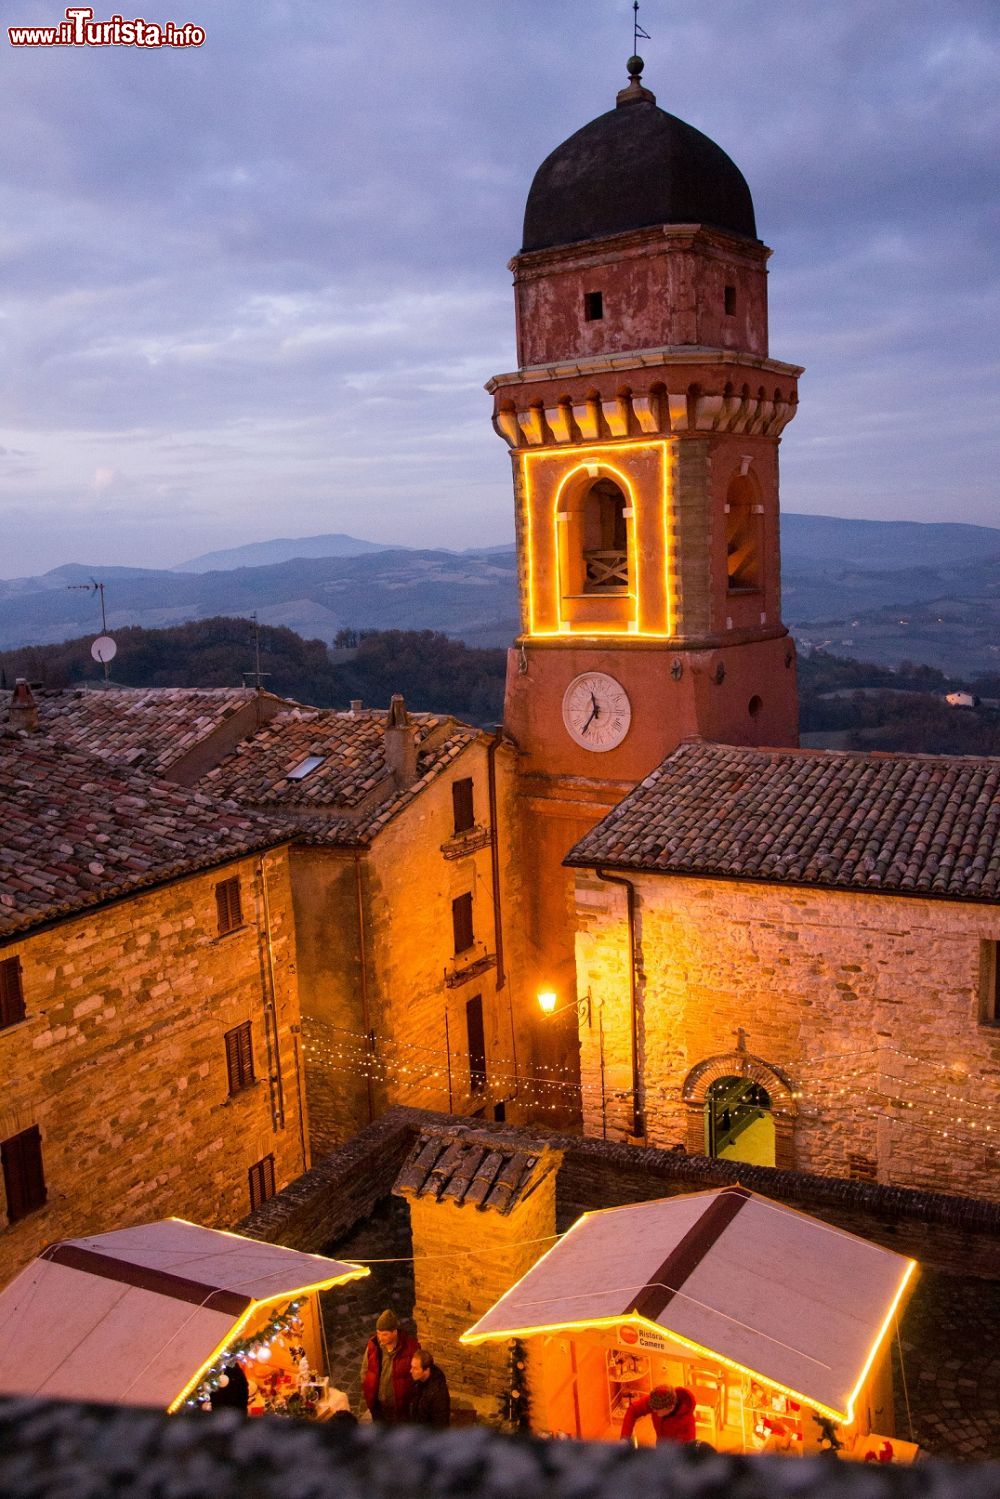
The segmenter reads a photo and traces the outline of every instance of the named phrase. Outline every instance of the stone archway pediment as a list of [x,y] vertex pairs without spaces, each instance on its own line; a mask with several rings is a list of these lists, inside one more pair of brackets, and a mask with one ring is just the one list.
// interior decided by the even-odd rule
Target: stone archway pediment
[[796,1090],[790,1075],[782,1068],[742,1049],[735,1048],[731,1051],[707,1058],[700,1062],[688,1073],[682,1088],[682,1098],[685,1103],[697,1108],[704,1106],[710,1084],[723,1077],[740,1077],[759,1084],[769,1094],[773,1113],[791,1115],[796,1112]]

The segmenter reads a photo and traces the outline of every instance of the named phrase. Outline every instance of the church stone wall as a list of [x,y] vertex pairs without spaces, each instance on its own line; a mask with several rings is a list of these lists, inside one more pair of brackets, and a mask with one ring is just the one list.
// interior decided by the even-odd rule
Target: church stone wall
[[[739,1027],[744,1029],[747,1052],[790,1078],[795,1097],[783,1101],[789,1150],[779,1165],[841,1176],[870,1174],[879,1182],[1000,1199],[1000,1153],[993,1144],[1000,1097],[1000,1028],[978,1023],[981,942],[1000,938],[1000,910],[992,906],[734,882],[642,876],[636,878],[639,1029],[648,1143],[702,1150],[702,1103],[682,1097],[691,1069],[713,1057],[737,1056]],[[578,876],[577,990],[591,996],[591,1022],[580,1025],[585,1133],[623,1140],[631,1129],[631,1065],[625,892],[586,873]]]
[[[26,1019],[0,1032],[0,1141],[38,1125],[48,1197],[46,1205],[13,1224],[0,1225],[0,1285],[5,1283],[46,1245],[60,1238],[107,1231],[175,1214],[211,1227],[227,1227],[249,1210],[248,1170],[271,1153],[279,1190],[304,1169],[297,1068],[299,1018],[291,896],[286,850],[232,862],[63,922],[2,947],[0,957],[21,956]],[[256,1082],[229,1096],[224,1033],[250,1020]],[[273,1128],[264,1012],[273,975],[285,1117],[283,1128]],[[224,936],[218,935],[215,884],[239,876],[244,924]],[[267,922],[260,872],[266,869]]]

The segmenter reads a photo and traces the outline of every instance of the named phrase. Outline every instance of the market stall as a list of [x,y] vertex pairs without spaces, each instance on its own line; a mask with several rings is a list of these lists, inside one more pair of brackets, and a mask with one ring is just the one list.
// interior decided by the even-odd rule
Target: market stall
[[[533,1429],[540,1434],[616,1441],[629,1408],[663,1385],[693,1394],[697,1437],[721,1450],[808,1453],[831,1447],[863,1459],[873,1450],[881,1461],[913,1457],[912,1444],[895,1443],[889,1341],[917,1263],[738,1186],[586,1214],[461,1338],[463,1344],[520,1339],[525,1347]],[[636,1421],[634,1435],[641,1444],[654,1440],[649,1418]]]
[[324,1417],[336,1406],[325,1369],[318,1292],[370,1274],[367,1268],[198,1226],[178,1218],[51,1245],[0,1293],[0,1393],[166,1408],[169,1412],[235,1403],[233,1393],[245,1380],[250,1412]]

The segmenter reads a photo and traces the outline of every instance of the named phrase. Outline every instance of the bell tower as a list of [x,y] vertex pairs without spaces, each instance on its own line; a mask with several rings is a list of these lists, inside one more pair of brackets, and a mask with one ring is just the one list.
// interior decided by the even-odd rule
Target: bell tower
[[496,430],[512,449],[522,629],[509,657],[504,725],[520,747],[532,925],[528,960],[538,985],[573,992],[571,892],[560,862],[571,844],[688,735],[737,744],[795,745],[798,739],[794,648],[780,617],[778,451],[781,432],[795,413],[799,370],[768,355],[766,247],[759,241],[748,184],[730,158],[703,134],[664,111],[641,81],[642,59],[633,56],[615,107],[568,138],[538,168],[527,199],[522,248],[509,265],[514,273],[518,369],[490,380]]

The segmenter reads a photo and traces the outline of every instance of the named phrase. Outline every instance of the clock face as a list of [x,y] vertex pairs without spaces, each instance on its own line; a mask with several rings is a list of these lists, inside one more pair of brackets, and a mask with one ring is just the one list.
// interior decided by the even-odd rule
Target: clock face
[[593,751],[602,752],[616,748],[628,734],[631,718],[631,706],[624,688],[613,677],[601,672],[589,672],[576,677],[568,686],[564,695],[562,709],[565,726],[572,739],[578,744]]

